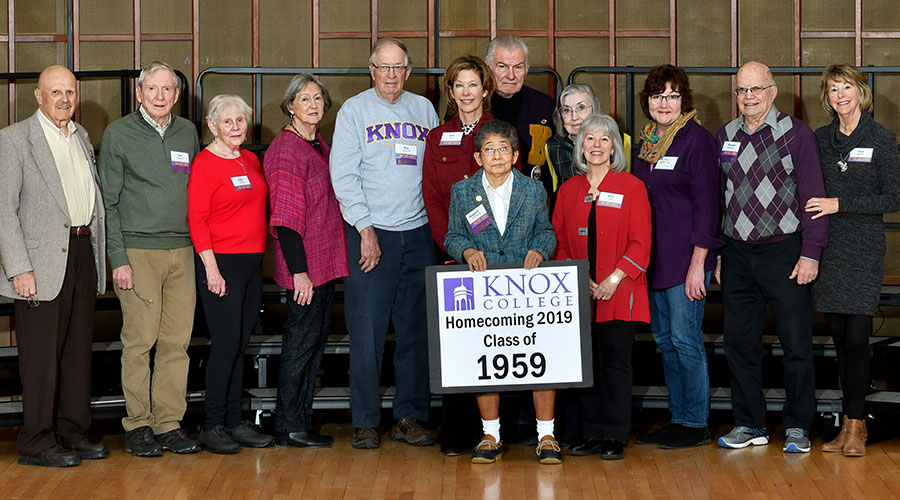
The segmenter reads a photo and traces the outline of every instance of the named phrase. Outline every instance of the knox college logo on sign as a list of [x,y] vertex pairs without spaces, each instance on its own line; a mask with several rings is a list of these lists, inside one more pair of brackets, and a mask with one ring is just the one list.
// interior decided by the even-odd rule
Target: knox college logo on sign
[[459,311],[468,311],[474,309],[474,280],[470,277],[463,277],[461,278],[449,278],[443,280],[444,300],[444,310],[448,312]]

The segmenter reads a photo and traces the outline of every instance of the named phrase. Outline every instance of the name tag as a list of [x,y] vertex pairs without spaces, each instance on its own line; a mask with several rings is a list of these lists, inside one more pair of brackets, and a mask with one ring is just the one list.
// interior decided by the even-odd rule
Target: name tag
[[172,172],[179,173],[190,173],[190,158],[189,154],[185,152],[171,151],[171,156]]
[[601,192],[597,200],[597,206],[602,206],[612,208],[621,209],[624,198],[624,195],[615,193]]
[[417,145],[401,144],[395,144],[395,157],[397,165],[410,165],[414,166],[418,164],[417,159]]
[[483,204],[479,204],[476,208],[467,213],[466,216],[468,222],[472,228],[474,234],[476,235],[488,227],[492,222]]
[[235,190],[243,190],[253,188],[247,175],[241,175],[237,176],[231,177],[231,180],[234,186]]
[[463,137],[463,132],[444,132],[441,137],[439,145],[442,146],[456,146],[460,145]]
[[873,148],[855,148],[850,152],[848,160],[851,162],[871,163],[873,154]]
[[722,147],[720,155],[721,158],[726,161],[732,161],[736,159],[740,148],[741,143],[736,141],[725,141]]
[[593,196],[591,195],[587,195],[584,199],[584,203],[592,203],[593,201]]
[[577,232],[578,236],[588,236],[588,228],[586,227],[580,227],[582,228],[578,228]]
[[659,159],[654,168],[654,170],[674,170],[678,157],[666,156],[660,159]]

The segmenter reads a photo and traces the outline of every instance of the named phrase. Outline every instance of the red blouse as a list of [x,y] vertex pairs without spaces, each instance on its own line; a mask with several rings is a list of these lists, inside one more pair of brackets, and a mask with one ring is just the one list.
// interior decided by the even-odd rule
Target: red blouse
[[[196,155],[192,164],[188,186],[188,222],[191,238],[197,253],[211,249],[217,254],[262,253],[266,252],[266,205],[268,189],[258,158],[251,152],[241,149],[239,159],[224,159],[204,149]],[[245,172],[251,188],[237,189],[235,182],[240,184]]]
[[[611,199],[612,203],[597,206],[596,221],[597,246],[596,275],[592,278],[597,284],[618,268],[627,275],[619,284],[612,298],[608,301],[596,300],[595,321],[600,322],[615,320],[650,322],[646,269],[649,263],[652,236],[650,207],[644,183],[627,172],[615,173],[610,171],[598,186],[602,199]],[[580,174],[565,182],[559,190],[552,222],[555,229],[558,242],[554,260],[575,259],[588,259],[588,236],[587,223],[594,199],[588,197],[589,183],[585,174]]]

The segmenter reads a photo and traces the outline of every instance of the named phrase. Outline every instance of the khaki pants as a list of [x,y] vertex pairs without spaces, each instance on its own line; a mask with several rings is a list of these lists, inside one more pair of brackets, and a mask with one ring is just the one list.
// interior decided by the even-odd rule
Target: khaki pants
[[[134,274],[134,288],[130,290],[114,289],[120,301],[123,316],[122,341],[122,382],[128,416],[122,419],[123,428],[127,431],[150,425],[156,435],[179,428],[186,408],[186,386],[189,363],[187,351],[191,336],[196,298],[196,289],[194,273],[193,246],[174,249],[125,249]],[[154,372],[151,379],[149,352],[155,345]]]

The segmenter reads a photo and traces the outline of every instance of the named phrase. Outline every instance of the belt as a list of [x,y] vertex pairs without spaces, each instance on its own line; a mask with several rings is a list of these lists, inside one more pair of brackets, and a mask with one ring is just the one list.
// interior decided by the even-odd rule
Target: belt
[[88,236],[92,233],[89,226],[71,226],[70,229],[70,234],[77,237]]

